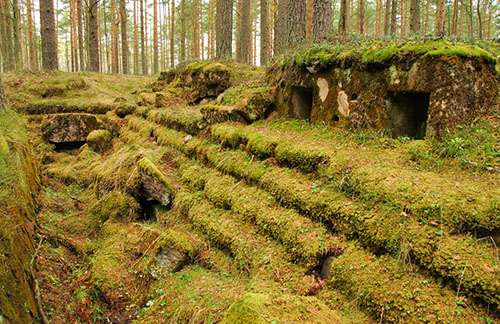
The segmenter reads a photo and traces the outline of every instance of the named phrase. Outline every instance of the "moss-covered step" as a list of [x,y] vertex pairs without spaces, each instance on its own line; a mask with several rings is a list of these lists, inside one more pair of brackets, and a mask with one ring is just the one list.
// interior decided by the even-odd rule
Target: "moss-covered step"
[[254,224],[261,232],[266,233],[284,245],[294,260],[300,261],[309,267],[315,266],[328,256],[337,255],[343,248],[343,242],[337,237],[328,232],[327,228],[300,215],[293,210],[281,208],[268,193],[259,188],[248,186],[228,175],[224,175],[217,171],[207,169],[190,160],[183,161],[177,160],[181,165],[179,171],[182,179],[196,189],[203,190],[206,196],[218,207],[232,210],[239,219]]
[[[456,321],[467,323],[472,318],[478,319],[484,316],[484,311],[476,310],[470,312],[462,318],[454,318],[458,314],[462,314],[465,310],[461,308],[457,308],[457,303],[455,299],[455,293],[448,289],[444,289],[430,279],[416,273],[413,274],[408,277],[398,263],[393,259],[389,257],[384,257],[384,262],[375,262],[367,266],[375,268],[366,271],[369,273],[388,273],[393,274],[388,277],[381,278],[381,282],[386,280],[392,284],[398,286],[398,288],[391,288],[385,291],[385,285],[380,283],[371,287],[369,293],[370,296],[376,296],[366,301],[366,306],[370,311],[375,312],[374,316],[381,316],[380,311],[385,312],[386,315],[393,320],[409,321],[418,321],[422,316],[422,314],[426,314],[432,318],[447,321],[452,318]],[[363,261],[375,257],[370,254],[362,251],[358,251],[359,248],[350,248],[348,252],[344,251],[339,258],[344,257],[359,262],[359,253],[364,254]],[[191,167],[187,172],[193,172],[197,175],[184,175],[191,179],[191,183],[195,186],[206,186],[208,181],[203,178],[203,170],[201,175],[196,173]],[[410,287],[406,290],[409,282],[415,281],[426,284],[428,294],[419,295],[418,299],[414,299],[415,291],[419,292],[421,288]],[[394,296],[394,299],[386,299],[391,295],[393,291],[403,291],[404,298],[400,295]],[[426,307],[426,305],[442,305],[432,310]],[[392,311],[385,307],[388,303],[394,306],[394,310]],[[370,303],[376,303],[378,307],[372,307]],[[352,257],[344,255],[345,253],[354,254]],[[386,296],[376,302],[380,295]],[[381,291],[377,291],[379,286],[383,287]],[[338,270],[332,268],[332,273]],[[428,300],[422,302],[422,298]],[[405,309],[401,314],[401,309]],[[222,196],[219,192],[218,196]],[[335,257],[333,263],[335,263]]]
[[149,110],[147,114],[148,115],[147,119],[160,125],[162,125],[182,131],[194,135],[198,134],[203,129],[206,127],[206,122],[200,112],[199,108],[186,106],[180,106],[180,107],[156,109]]
[[421,221],[439,222],[455,231],[466,232],[476,230],[484,233],[495,232],[500,226],[500,189],[482,181],[474,181],[470,176],[456,177],[447,173],[443,174],[415,167],[411,164],[409,150],[414,150],[416,145],[398,143],[401,148],[376,148],[349,144],[335,132],[323,133],[324,138],[319,137],[317,128],[298,125],[305,130],[295,130],[289,121],[277,122],[264,125],[258,123],[250,126],[246,126],[226,123],[211,126],[210,131],[214,141],[235,148],[244,145],[246,150],[262,159],[275,157],[281,164],[294,167],[304,171],[316,170],[328,180],[336,182],[343,191],[368,201],[388,202],[405,210]]
[[[415,261],[458,286],[466,292],[486,301],[498,304],[500,281],[491,266],[496,264],[496,256],[489,246],[478,247],[474,239],[451,236],[442,231],[439,227],[417,223],[399,210],[389,206],[367,204],[352,199],[319,181],[311,183],[310,179],[299,173],[255,162],[244,153],[235,151],[221,152],[218,145],[205,145],[199,140],[194,139],[186,143],[182,142],[185,135],[174,130],[157,128],[154,133],[158,143],[172,146],[184,152],[189,156],[195,156],[236,177],[257,183],[272,194],[285,206],[296,209],[308,216],[331,222],[336,230],[353,237],[359,237],[363,244],[396,254],[402,247],[406,247]],[[469,271],[459,276],[469,265],[477,271]],[[449,249],[459,251],[453,255],[443,252]],[[133,122],[128,124],[133,128]]]
[[96,152],[102,153],[111,147],[112,143],[113,136],[112,135],[108,130],[96,130],[89,133],[89,134],[86,139],[87,145],[88,143],[89,148]]
[[164,272],[171,272],[178,271],[192,257],[198,247],[186,234],[173,230],[159,230],[142,224],[134,223],[125,224],[107,221],[100,234],[101,247],[96,253],[90,270],[91,274],[91,282],[103,296],[106,301],[111,304],[119,305],[126,301],[133,301],[140,302],[147,298],[147,288],[149,283],[145,282],[144,278],[151,278],[151,273],[158,274]]

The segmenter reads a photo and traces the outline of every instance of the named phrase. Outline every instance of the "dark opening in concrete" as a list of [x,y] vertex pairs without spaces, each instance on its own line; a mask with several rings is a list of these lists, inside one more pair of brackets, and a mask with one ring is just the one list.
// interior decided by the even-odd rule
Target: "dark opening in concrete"
[[309,120],[310,119],[313,102],[313,90],[310,88],[294,87],[292,96],[293,112],[295,117],[301,119],[305,119]]
[[425,138],[429,104],[430,97],[430,93],[406,92],[388,92],[387,108],[387,112],[390,122],[393,137],[406,136],[413,139],[423,139]]
[[156,201],[152,200],[148,200],[144,198],[141,197],[138,201],[141,208],[141,211],[139,221],[156,221],[155,205],[159,205]]
[[79,141],[77,142],[67,142],[57,143],[53,143],[55,146],[55,151],[59,152],[66,151],[70,151],[79,149],[82,146],[87,143],[84,141]]

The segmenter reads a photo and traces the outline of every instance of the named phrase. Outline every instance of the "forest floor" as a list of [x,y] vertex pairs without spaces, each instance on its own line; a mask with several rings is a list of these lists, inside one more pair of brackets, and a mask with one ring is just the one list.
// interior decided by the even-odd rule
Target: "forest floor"
[[[440,323],[499,323],[500,294],[499,223],[500,199],[500,111],[469,126],[452,131],[439,141],[389,137],[383,132],[345,128],[275,117],[266,103],[271,92],[264,80],[264,70],[234,63],[218,64],[197,63],[179,69],[206,73],[230,71],[229,87],[216,96],[199,84],[186,89],[166,74],[158,78],[65,73],[7,74],[2,76],[11,107],[26,115],[30,139],[42,169],[43,189],[37,198],[39,249],[35,259],[44,312],[51,323],[360,323],[415,322]],[[43,139],[45,120],[55,114],[94,114],[109,133],[95,133],[96,140],[56,147]],[[151,198],[150,181],[163,198]]]

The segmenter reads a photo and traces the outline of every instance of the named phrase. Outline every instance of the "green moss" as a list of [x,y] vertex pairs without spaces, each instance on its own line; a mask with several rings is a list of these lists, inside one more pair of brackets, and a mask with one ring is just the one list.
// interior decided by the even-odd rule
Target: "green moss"
[[138,218],[139,205],[131,196],[127,196],[120,192],[116,191],[107,194],[103,197],[90,208],[90,213],[94,215],[99,221],[103,223],[108,220],[112,222],[120,222],[127,223]]
[[230,307],[221,323],[225,324],[234,323],[263,323],[340,323],[345,321],[339,313],[329,308],[314,297],[307,297],[284,294],[276,294],[272,295],[253,293],[248,293]]
[[112,134],[107,130],[95,130],[90,133],[87,137],[87,145],[88,143],[90,149],[97,152],[103,152],[110,148],[112,144]]
[[491,63],[496,63],[496,58],[491,53],[475,45],[463,43],[456,43],[443,39],[437,39],[422,41],[417,40],[403,41],[394,41],[390,42],[382,41],[369,41],[361,43],[355,43],[333,44],[327,43],[315,45],[303,52],[297,54],[285,62],[285,64],[293,62],[301,66],[309,66],[314,65],[320,68],[325,68],[345,60],[359,60],[365,63],[380,63],[385,62],[397,57],[402,58],[407,55],[420,56],[426,55],[439,57],[446,56],[456,56],[481,59]]
[[148,175],[153,177],[162,183],[168,191],[173,195],[174,191],[171,185],[163,173],[147,158],[143,158],[137,162],[137,167],[141,170]]

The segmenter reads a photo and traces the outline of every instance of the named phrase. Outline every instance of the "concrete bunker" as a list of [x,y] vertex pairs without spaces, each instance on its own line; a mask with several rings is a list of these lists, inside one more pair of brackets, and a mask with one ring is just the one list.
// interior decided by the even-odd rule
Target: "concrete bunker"
[[411,44],[419,50],[411,53],[407,50],[408,44],[401,44],[401,50],[396,46],[390,47],[394,54],[381,59],[365,55],[378,50],[368,44],[357,51],[350,51],[350,48],[310,49],[298,55],[296,61],[285,64],[278,62],[268,70],[268,76],[271,86],[275,85],[277,90],[275,104],[278,114],[303,119],[308,119],[313,123],[322,122],[341,127],[358,127],[392,131],[393,136],[406,136],[413,139],[421,139],[431,137],[441,138],[448,130],[460,125],[465,125],[482,115],[489,115],[496,104],[498,75],[495,69],[495,62],[493,56],[474,54],[484,52],[470,45],[460,45],[460,48],[470,48],[472,55],[454,55],[452,50],[455,45],[444,41],[431,41],[432,46],[442,48],[442,55],[429,55],[422,52],[421,48],[431,47],[421,43]]
[[292,87],[292,97],[293,113],[295,117],[299,119],[310,120],[313,104],[313,88],[297,87]]
[[393,137],[405,136],[414,139],[424,139],[426,134],[426,129],[430,96],[430,93],[426,92],[394,92],[388,91],[386,105],[390,128],[392,132]]

